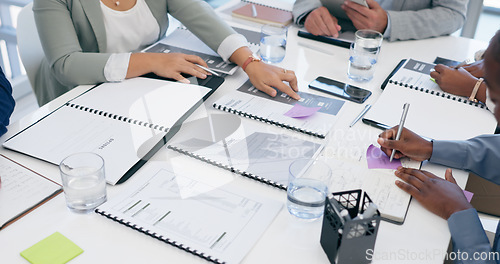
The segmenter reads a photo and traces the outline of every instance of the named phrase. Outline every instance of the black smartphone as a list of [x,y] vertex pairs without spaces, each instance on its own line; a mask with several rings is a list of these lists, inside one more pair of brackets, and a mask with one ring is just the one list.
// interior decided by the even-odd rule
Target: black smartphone
[[309,88],[313,89],[334,95],[357,103],[362,103],[366,101],[366,99],[370,97],[372,93],[371,91],[354,86],[320,76],[315,79],[314,81],[309,84]]

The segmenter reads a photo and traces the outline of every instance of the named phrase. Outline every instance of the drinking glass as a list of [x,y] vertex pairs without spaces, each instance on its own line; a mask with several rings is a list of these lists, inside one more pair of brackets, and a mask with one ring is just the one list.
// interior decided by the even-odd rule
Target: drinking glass
[[324,211],[325,200],[328,192],[327,183],[331,177],[332,172],[329,166],[325,163],[321,161],[312,159],[297,159],[289,166],[289,179],[287,191],[287,207],[290,214],[302,219],[314,220],[322,216]]
[[281,62],[284,58],[286,53],[287,35],[287,27],[282,26],[278,26],[270,24],[262,25],[261,31],[260,54],[263,61],[267,63],[277,63]]
[[348,71],[348,77],[353,80],[361,82],[369,81],[373,78],[374,72],[383,38],[382,34],[373,30],[358,30],[355,34],[355,42],[351,44]]
[[106,201],[106,185],[104,169],[104,160],[97,154],[89,152],[83,152],[70,155],[63,160],[59,165],[67,206],[71,211],[79,213],[86,213],[90,212],[98,206]]

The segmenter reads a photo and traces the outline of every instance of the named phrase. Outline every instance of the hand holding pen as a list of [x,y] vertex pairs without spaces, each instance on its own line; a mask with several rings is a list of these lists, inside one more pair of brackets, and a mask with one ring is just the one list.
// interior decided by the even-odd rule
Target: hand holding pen
[[408,157],[413,160],[420,161],[428,160],[432,154],[433,143],[432,142],[421,137],[412,131],[405,128],[402,129],[399,140],[395,140],[399,126],[396,126],[383,132],[379,136],[377,142],[381,145],[381,149],[386,155],[390,156],[393,150],[397,151],[393,157],[399,159],[403,157]]
[[[403,107],[403,111],[402,114],[398,128],[395,140],[399,140],[402,132],[403,127],[404,129],[404,124],[406,120],[406,119],[410,104],[406,103],[405,103]],[[397,150],[393,149],[390,156],[390,161],[391,163],[393,159],[396,152],[396,151]]]
[[467,59],[465,60],[454,67],[454,69],[457,69],[465,66],[473,62],[471,59]]

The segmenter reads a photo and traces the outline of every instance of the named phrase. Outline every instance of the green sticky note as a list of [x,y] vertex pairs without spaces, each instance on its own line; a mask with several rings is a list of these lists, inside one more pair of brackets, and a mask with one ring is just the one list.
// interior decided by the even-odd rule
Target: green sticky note
[[83,252],[84,251],[70,240],[58,232],[55,233],[46,238],[20,253],[22,257],[23,257],[31,263],[34,264],[62,264],[66,263]]

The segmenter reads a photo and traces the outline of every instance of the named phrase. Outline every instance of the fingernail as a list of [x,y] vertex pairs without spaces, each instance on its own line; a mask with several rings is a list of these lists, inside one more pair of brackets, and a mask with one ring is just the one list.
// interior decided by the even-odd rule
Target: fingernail
[[187,79],[182,79],[179,81],[186,84],[190,84],[190,81]]
[[382,145],[383,144],[385,143],[385,139],[381,138],[378,138],[377,142]]
[[202,74],[202,79],[208,78],[207,77],[207,75],[206,74]]

